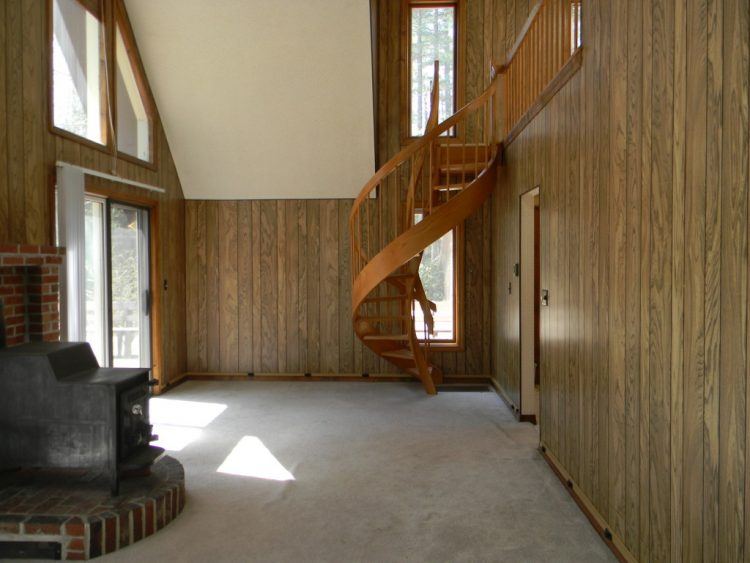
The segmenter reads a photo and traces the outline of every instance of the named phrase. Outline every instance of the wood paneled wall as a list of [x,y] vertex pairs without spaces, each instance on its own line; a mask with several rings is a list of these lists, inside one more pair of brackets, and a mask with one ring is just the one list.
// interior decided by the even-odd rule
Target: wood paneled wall
[[[655,0],[651,2],[588,0],[584,4],[584,59],[582,68],[506,151],[506,165],[493,201],[494,287],[493,370],[498,382],[513,401],[518,401],[518,292],[511,265],[518,261],[519,194],[538,185],[541,189],[542,241],[542,286],[550,290],[550,306],[542,310],[541,439],[615,535],[639,561],[742,561],[750,557],[750,508],[748,345],[748,173],[750,142],[748,115],[750,60],[750,4],[742,0]],[[518,22],[518,3],[509,2],[505,23]]]
[[[166,191],[160,198],[161,278],[167,282],[169,289],[162,293],[163,310],[162,333],[164,366],[162,371],[168,379],[183,373],[185,368],[184,304],[185,300],[184,201],[179,179],[162,125],[157,119],[154,138],[158,168],[153,169],[117,159],[113,162],[110,155],[80,143],[52,134],[48,126],[47,98],[48,94],[47,0],[3,0],[0,4],[0,242],[36,244],[52,243],[52,221],[51,193],[57,160],[111,173],[114,165],[117,174],[123,177],[163,187]],[[147,197],[154,194],[137,190]]]
[[[188,319],[188,371],[202,373],[264,372],[269,373],[394,373],[392,365],[376,357],[353,336],[351,318],[348,228],[347,223],[352,200],[187,201]],[[447,375],[485,375],[490,373],[490,279],[491,267],[490,206],[482,209],[465,223],[463,318],[465,337],[462,352],[434,352],[433,357]],[[380,163],[384,163],[401,149],[401,19],[405,13],[403,2],[385,0],[373,2],[377,21],[377,54],[376,91],[378,103],[376,133]],[[496,3],[489,0],[466,0],[466,40],[461,43],[466,59],[465,99],[469,101],[481,93],[489,78],[491,48],[485,38],[493,18],[490,10]],[[403,206],[403,193],[371,200],[371,224],[381,223],[372,236],[387,237],[393,234]],[[222,329],[230,335],[227,342],[220,336]]]
[[[253,373],[392,374],[395,368],[375,355],[354,336],[351,319],[351,283],[348,223],[352,200],[314,200],[188,201],[186,206],[187,282],[187,370],[192,373]],[[465,255],[466,280],[464,321],[468,333],[465,351],[435,353],[434,357],[448,375],[489,374],[489,332],[483,329],[484,316],[481,301],[485,278],[490,273],[489,244],[482,246],[484,217],[480,215],[467,223],[467,235],[479,239],[479,250]],[[383,202],[371,200],[371,216],[393,217],[392,208],[377,209]]]

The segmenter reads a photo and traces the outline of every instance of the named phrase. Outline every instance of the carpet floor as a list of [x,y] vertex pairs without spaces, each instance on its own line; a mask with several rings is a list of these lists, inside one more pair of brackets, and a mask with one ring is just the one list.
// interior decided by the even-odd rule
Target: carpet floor
[[611,554],[537,451],[537,427],[517,421],[493,392],[446,392],[430,398],[416,384],[327,382],[188,382],[152,402],[152,415],[162,442],[186,469],[187,505],[182,515],[158,534],[106,557],[102,561],[214,562],[235,561],[319,561],[342,562],[369,561],[615,561]]

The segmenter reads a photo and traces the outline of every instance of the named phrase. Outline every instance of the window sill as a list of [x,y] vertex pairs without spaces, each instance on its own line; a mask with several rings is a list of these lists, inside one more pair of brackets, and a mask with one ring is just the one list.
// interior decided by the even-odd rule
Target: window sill
[[60,128],[51,124],[50,129],[51,133],[55,135],[77,143],[84,146],[97,150],[106,154],[111,154],[112,148],[110,144],[102,144],[97,142]]
[[[451,342],[430,342],[430,351],[435,352],[461,352],[465,351],[464,347],[461,343]],[[424,346],[425,342],[420,340],[420,345]]]
[[123,152],[119,151],[117,152],[118,159],[126,161],[136,165],[144,167],[154,171],[157,171],[156,159],[154,158],[152,152],[152,161],[147,161]]

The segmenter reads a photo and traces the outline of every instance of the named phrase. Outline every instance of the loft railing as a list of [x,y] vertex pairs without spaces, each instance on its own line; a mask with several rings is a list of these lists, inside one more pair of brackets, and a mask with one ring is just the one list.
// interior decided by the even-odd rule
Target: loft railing
[[581,26],[582,0],[540,0],[533,8],[522,31],[500,70],[505,76],[504,92],[505,106],[505,127],[511,133],[540,97],[545,89],[575,55],[582,45],[582,30]]

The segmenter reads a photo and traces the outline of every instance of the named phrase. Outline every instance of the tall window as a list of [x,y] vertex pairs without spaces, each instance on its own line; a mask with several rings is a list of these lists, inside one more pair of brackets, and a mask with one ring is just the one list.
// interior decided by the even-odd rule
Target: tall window
[[52,66],[53,98],[52,102],[53,124],[57,128],[100,144],[106,144],[106,74],[103,69],[103,27],[97,16],[87,10],[76,0],[52,0]]
[[[434,334],[430,336],[430,341],[439,344],[457,344],[458,338],[458,301],[456,297],[459,284],[457,264],[457,230],[452,230],[425,249],[420,266],[419,274],[428,299],[436,304],[437,310],[433,313],[434,327]],[[415,311],[417,337],[421,340],[426,340],[423,312],[420,306],[416,304]],[[423,219],[423,213],[418,210],[415,214],[415,224]]]
[[118,20],[116,35],[116,51],[115,55],[116,65],[116,92],[117,146],[119,151],[144,161],[151,161],[151,131],[152,123],[149,110],[144,100],[148,98],[144,95],[142,82],[134,70],[135,62],[132,57],[133,49],[128,49],[128,43],[122,29],[122,20]]
[[582,6],[580,1],[573,1],[571,4],[571,53],[574,53],[582,44],[582,34],[581,30],[582,26]]
[[456,51],[458,2],[435,2],[427,4],[415,1],[409,5],[409,81],[410,85],[409,100],[410,114],[409,133],[411,137],[423,135],[430,110],[430,96],[434,74],[434,61],[439,60],[439,101],[438,116],[440,122],[453,114],[456,108]]

